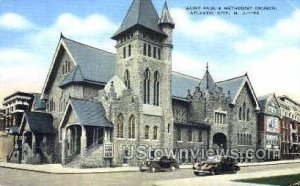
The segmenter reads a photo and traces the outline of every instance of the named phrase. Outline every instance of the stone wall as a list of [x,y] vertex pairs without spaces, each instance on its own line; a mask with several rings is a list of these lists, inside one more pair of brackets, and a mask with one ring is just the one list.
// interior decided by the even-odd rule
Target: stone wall
[[7,161],[7,155],[9,154],[13,147],[13,136],[10,136],[4,133],[0,132],[0,161]]

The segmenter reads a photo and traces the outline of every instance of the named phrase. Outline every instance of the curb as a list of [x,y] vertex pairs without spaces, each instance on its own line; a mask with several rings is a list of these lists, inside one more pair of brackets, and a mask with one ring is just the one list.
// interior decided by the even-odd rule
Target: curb
[[[43,170],[33,169],[21,167],[17,167],[6,165],[1,165],[1,161],[0,164],[0,168],[12,169],[17,170],[28,171],[40,173],[51,174],[104,174],[111,173],[130,172],[139,172],[138,168],[135,169],[133,166],[131,170],[129,169],[124,169],[114,170],[114,168],[112,168],[109,170],[95,170],[87,171],[83,171],[88,169],[78,169],[81,171],[76,171],[72,172],[70,169],[65,171],[59,171],[52,170],[54,171],[48,170]],[[242,164],[237,164],[241,167],[260,166],[276,165],[281,164],[285,164],[300,163],[300,160],[291,160],[293,161],[275,162],[264,162],[260,163]],[[192,169],[192,165],[181,165],[183,166],[179,169]],[[36,165],[31,165],[34,166]]]

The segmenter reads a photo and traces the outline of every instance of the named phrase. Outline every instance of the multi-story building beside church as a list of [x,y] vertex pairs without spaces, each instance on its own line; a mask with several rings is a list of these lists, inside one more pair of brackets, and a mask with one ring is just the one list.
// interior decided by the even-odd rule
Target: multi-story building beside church
[[281,150],[282,158],[287,159],[295,158],[299,157],[300,149],[300,104],[292,99],[286,96],[278,96],[278,101],[280,105],[281,113],[280,117],[281,117],[280,123],[281,133]]
[[[151,147],[150,156],[154,155],[152,149],[197,149],[201,148],[228,149],[238,149],[240,161],[247,162],[252,161],[253,154],[246,154],[247,149],[256,149],[257,133],[257,120],[256,113],[260,108],[254,91],[247,74],[219,82],[214,81],[207,67],[204,77],[200,79],[172,71],[173,32],[175,24],[171,16],[166,2],[159,17],[151,0],[133,0],[131,5],[119,29],[112,35],[112,39],[116,41],[116,54],[92,47],[67,38],[61,35],[51,66],[42,91],[42,98],[46,104],[46,112],[29,112],[24,116],[19,130],[22,137],[22,159],[24,163],[41,163],[45,162],[60,163],[71,166],[92,167],[129,165],[136,165],[141,161],[137,157],[129,158],[132,147]],[[185,163],[197,161],[198,157],[193,159],[188,151],[178,161]]]
[[265,95],[258,98],[261,110],[259,111],[257,116],[258,118],[258,139],[257,144],[259,149],[265,149],[267,156],[263,159],[266,160],[275,160],[280,158],[281,135],[280,118],[280,105],[277,98],[274,94],[267,94],[269,95]]

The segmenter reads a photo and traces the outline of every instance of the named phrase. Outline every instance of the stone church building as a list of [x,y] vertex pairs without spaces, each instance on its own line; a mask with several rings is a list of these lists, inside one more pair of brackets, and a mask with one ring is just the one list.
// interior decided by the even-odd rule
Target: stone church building
[[[259,109],[257,99],[247,74],[219,82],[215,82],[209,72],[208,66],[202,79],[172,71],[172,54],[173,44],[172,40],[175,24],[170,14],[166,2],[159,16],[150,0],[133,0],[131,5],[119,29],[112,35],[112,39],[116,41],[116,50],[115,54],[77,42],[61,35],[55,54],[42,91],[42,98],[46,104],[46,111],[38,116],[51,114],[51,120],[55,133],[47,136],[46,140],[37,143],[46,145],[53,155],[46,160],[53,163],[60,163],[71,166],[90,167],[136,165],[141,161],[137,157],[127,158],[131,152],[131,147],[150,146],[154,149],[163,148],[174,149],[220,148],[227,149],[239,149],[241,161],[252,161],[245,158],[246,149],[256,149],[257,128],[256,113]],[[180,163],[191,163],[198,160],[192,158],[188,151],[179,159]],[[44,125],[42,119],[36,123],[47,128],[50,125]],[[43,148],[39,150],[34,152],[43,156]],[[150,151],[151,157],[154,151]]]

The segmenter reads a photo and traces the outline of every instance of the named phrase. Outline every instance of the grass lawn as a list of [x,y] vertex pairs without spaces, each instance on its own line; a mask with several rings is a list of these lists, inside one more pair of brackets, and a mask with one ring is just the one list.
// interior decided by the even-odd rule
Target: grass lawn
[[275,185],[288,186],[295,183],[300,182],[300,174],[295,174],[293,175],[278,176],[272,177],[265,177],[261,178],[249,179],[236,180],[234,181],[241,182],[251,183],[260,184],[266,184]]

